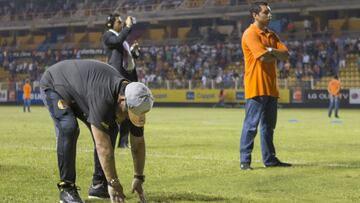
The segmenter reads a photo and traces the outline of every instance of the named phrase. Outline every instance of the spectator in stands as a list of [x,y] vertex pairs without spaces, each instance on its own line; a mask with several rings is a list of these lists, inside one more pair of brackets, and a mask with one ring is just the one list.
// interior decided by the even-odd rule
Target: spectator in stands
[[300,63],[297,63],[296,67],[295,74],[296,79],[300,81],[301,80],[302,80],[304,73],[303,74],[303,69]]
[[305,19],[303,23],[303,25],[306,33],[307,31],[307,33],[311,32],[311,25],[312,27],[311,22],[309,19]]
[[339,64],[338,57],[336,52],[334,52],[331,56],[329,60],[330,72],[331,75],[337,75],[339,70]]
[[296,32],[296,28],[294,23],[291,21],[289,23],[288,21],[287,27],[287,31],[292,34],[292,33]]
[[241,29],[241,27],[242,25],[240,20],[238,23],[233,26],[233,29],[229,36],[231,41],[237,41],[241,39],[242,34]]
[[186,38],[188,39],[197,40],[197,41],[202,38],[202,36],[199,29],[199,26],[192,26],[190,30],[186,33]]
[[207,77],[204,73],[201,77],[202,88],[205,88],[203,89],[207,88]]
[[[130,118],[132,134],[130,138],[132,146],[132,152],[134,167],[134,176],[132,184],[132,191],[138,194],[141,202],[146,202],[142,185],[144,181],[145,151],[144,131],[145,117],[145,113],[151,110],[153,103],[153,98],[151,92],[144,84],[137,82],[129,82],[114,68],[104,63],[92,60],[67,60],[58,63],[50,67],[43,75],[40,82],[42,98],[53,119],[56,131],[58,163],[61,182],[57,184],[60,191],[60,202],[82,203],[83,202],[78,193],[78,189],[75,184],[76,176],[75,164],[76,156],[76,145],[80,130],[78,125],[77,118],[84,122],[86,126],[90,129],[97,150],[94,151],[95,161],[95,170],[93,176],[93,181],[106,181],[106,191],[110,198],[112,203],[123,203],[125,198],[122,187],[116,171],[114,156],[114,150],[117,132],[117,124],[126,118]],[[86,75],[86,80],[82,79]]]
[[343,50],[339,50],[339,70],[344,69],[346,66],[346,58],[345,51]]
[[25,113],[27,108],[27,110],[30,114],[31,111],[30,109],[31,103],[31,98],[32,88],[30,84],[30,80],[28,79],[26,79],[25,84],[23,86],[23,112]]
[[277,88],[276,67],[277,60],[287,61],[289,55],[287,47],[282,43],[277,35],[267,27],[272,17],[271,10],[267,2],[258,2],[251,4],[250,13],[254,21],[243,34],[242,42],[242,46],[244,54],[245,66],[245,99],[246,99],[244,124],[240,141],[240,166],[241,170],[251,170],[251,155],[254,144],[254,139],[257,133],[257,128],[260,121],[261,126],[260,136],[263,162],[266,167],[288,167],[292,164],[282,162],[276,157],[275,148],[273,141],[273,135],[276,123],[277,115],[277,101],[279,96],[279,92]]
[[308,73],[311,74],[312,72],[312,76],[315,82],[317,82],[321,79],[322,75],[321,69],[320,66],[319,66],[316,64],[315,64],[312,70],[313,71]]
[[306,69],[310,67],[310,55],[309,54],[305,52],[303,55],[302,64],[303,62],[303,68]]
[[[4,56],[3,53],[0,51],[0,67],[3,67],[4,64]],[[0,49],[1,50],[1,49]]]
[[288,77],[290,74],[291,65],[288,59],[284,64],[283,71],[282,70],[283,78],[288,78]]
[[13,60],[9,63],[9,69],[11,76],[12,79],[14,79],[16,74],[17,68],[16,62],[17,61]]
[[7,47],[8,43],[7,39],[5,39],[2,43],[2,47]]
[[338,118],[339,118],[338,112],[339,108],[339,99],[341,87],[341,84],[339,79],[337,75],[335,75],[333,79],[330,81],[328,85],[329,99],[330,100],[328,112],[328,117],[331,117],[333,109],[334,111],[335,109],[335,117]]

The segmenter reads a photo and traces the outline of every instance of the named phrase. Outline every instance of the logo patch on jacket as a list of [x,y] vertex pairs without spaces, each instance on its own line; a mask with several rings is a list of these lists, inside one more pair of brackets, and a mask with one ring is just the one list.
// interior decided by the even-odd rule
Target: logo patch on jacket
[[63,110],[67,108],[67,106],[65,102],[63,101],[65,100],[60,100],[62,99],[58,100],[58,101],[57,105],[60,110]]

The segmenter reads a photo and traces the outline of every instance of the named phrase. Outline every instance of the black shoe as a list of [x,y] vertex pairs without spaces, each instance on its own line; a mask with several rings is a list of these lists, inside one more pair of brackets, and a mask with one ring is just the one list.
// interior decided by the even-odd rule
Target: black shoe
[[250,163],[241,163],[240,165],[240,169],[243,170],[251,170],[254,169],[250,167]]
[[337,115],[335,115],[335,118],[341,118]]
[[277,162],[275,164],[265,165],[265,167],[290,167],[293,165],[289,163],[282,162],[279,160],[277,160]]
[[98,184],[92,184],[89,189],[89,193],[88,198],[91,199],[105,199],[110,198],[108,191],[107,183],[105,181]]
[[60,203],[84,203],[82,199],[80,197],[78,192],[79,188],[73,183],[63,182],[61,182],[57,184],[57,186],[60,192]]

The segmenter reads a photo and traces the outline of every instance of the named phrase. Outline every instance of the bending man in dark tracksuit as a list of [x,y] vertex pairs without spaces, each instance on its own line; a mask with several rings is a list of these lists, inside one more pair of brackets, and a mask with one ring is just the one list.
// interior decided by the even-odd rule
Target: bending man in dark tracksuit
[[[115,13],[108,16],[107,21],[105,25],[107,30],[103,35],[103,44],[107,58],[108,63],[114,67],[128,80],[134,82],[138,81],[137,73],[135,67],[135,63],[134,59],[137,59],[139,56],[139,48],[137,42],[130,47],[126,39],[130,32],[131,28],[134,23],[132,17],[128,16],[124,25],[120,16],[120,15]],[[126,119],[119,125],[120,135],[118,147],[124,148],[128,148],[128,144],[129,126],[130,123],[128,119]]]
[[136,82],[131,83],[121,76],[116,69],[109,65],[95,60],[67,60],[58,63],[48,68],[41,78],[41,92],[44,104],[46,105],[54,122],[56,132],[58,165],[60,174],[60,183],[57,184],[60,191],[60,202],[65,203],[79,203],[83,202],[79,195],[75,184],[76,176],[75,166],[76,154],[76,145],[80,130],[78,124],[76,117],[83,121],[89,128],[93,138],[96,148],[95,159],[95,170],[93,178],[93,182],[98,181],[105,181],[107,188],[107,195],[111,198],[111,202],[115,203],[124,202],[125,197],[122,186],[116,172],[114,156],[114,140],[116,140],[117,130],[117,123],[125,119],[130,119],[130,124],[132,151],[134,166],[134,177],[132,185],[132,190],[137,192],[141,202],[146,202],[142,186],[144,181],[145,149],[144,133],[145,113],[151,110],[153,99],[151,92],[144,84]]

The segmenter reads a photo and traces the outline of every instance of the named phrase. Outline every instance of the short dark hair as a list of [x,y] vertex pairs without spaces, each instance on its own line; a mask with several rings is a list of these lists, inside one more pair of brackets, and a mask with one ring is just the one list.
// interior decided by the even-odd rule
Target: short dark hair
[[112,29],[116,20],[116,18],[120,17],[120,14],[116,13],[112,14],[111,14],[107,16],[105,27],[108,29]]
[[339,78],[337,74],[335,76],[334,74],[334,79],[338,80]]
[[250,10],[250,16],[253,17],[253,13],[259,14],[259,13],[261,10],[261,6],[268,6],[269,4],[267,2],[263,1],[258,1],[260,2],[255,2],[251,4],[250,8],[249,12]]

